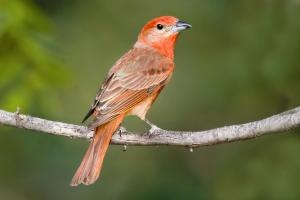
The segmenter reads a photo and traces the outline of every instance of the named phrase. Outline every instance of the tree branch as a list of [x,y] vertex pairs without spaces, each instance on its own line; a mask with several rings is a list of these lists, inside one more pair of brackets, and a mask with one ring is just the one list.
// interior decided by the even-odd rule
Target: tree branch
[[[218,144],[254,138],[272,133],[284,131],[300,127],[300,107],[275,115],[265,119],[244,124],[227,126],[219,128],[203,131],[194,132],[178,131],[157,130],[152,136],[147,133],[141,134],[128,132],[122,129],[118,132],[121,134],[114,134],[111,141],[112,144],[125,145],[169,145],[182,146],[195,147]],[[0,110],[0,124],[47,133],[55,135],[66,136],[72,138],[80,138],[89,139],[93,137],[93,132],[87,129],[87,127],[53,121],[43,119],[20,114],[18,112],[13,113],[2,110]]]

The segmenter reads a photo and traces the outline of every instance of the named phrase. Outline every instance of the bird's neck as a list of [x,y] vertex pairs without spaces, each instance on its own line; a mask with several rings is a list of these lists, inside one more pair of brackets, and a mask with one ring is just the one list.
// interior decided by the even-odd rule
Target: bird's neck
[[174,58],[174,53],[175,43],[177,39],[178,35],[178,34],[171,36],[162,40],[156,41],[152,41],[150,42],[141,38],[138,40],[134,46],[135,47],[149,47],[153,48],[163,55],[173,60]]

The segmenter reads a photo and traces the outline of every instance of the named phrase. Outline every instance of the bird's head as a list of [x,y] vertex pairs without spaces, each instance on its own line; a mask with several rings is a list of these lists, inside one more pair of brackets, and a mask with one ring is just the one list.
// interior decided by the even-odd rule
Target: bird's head
[[149,46],[154,48],[160,51],[164,55],[173,59],[173,52],[176,40],[178,36],[180,31],[193,27],[191,25],[185,22],[181,21],[176,18],[172,16],[161,16],[163,17],[158,17],[148,22],[142,29],[138,37],[138,40],[135,45],[136,47],[145,46]]

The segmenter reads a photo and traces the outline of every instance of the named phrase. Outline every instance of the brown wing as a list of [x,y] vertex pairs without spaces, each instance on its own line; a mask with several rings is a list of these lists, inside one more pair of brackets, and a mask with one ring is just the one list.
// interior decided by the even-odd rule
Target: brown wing
[[94,113],[96,108],[99,104],[99,99],[96,97],[101,96],[101,95],[105,88],[107,86],[113,75],[114,74],[108,74],[107,78],[105,80],[101,86],[93,103],[90,109],[83,119],[82,122],[83,123]]
[[174,69],[174,65],[172,60],[163,56],[154,50],[146,49],[132,49],[119,60],[111,70],[107,79],[102,86],[102,88],[97,96],[93,107],[92,107],[95,118],[93,122],[90,126],[90,128],[94,128],[115,118],[119,115],[128,112],[135,106],[146,99],[150,95],[154,92],[159,90],[163,86],[164,86],[169,79]]

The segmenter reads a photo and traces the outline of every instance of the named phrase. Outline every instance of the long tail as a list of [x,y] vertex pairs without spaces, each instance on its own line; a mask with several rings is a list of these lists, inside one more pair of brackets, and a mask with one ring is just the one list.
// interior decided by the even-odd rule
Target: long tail
[[96,181],[99,176],[104,158],[110,142],[112,136],[119,126],[123,120],[124,116],[119,116],[113,120],[96,128],[94,137],[85,155],[70,184],[72,186],[77,186],[82,183],[83,184],[88,185],[92,184]]

